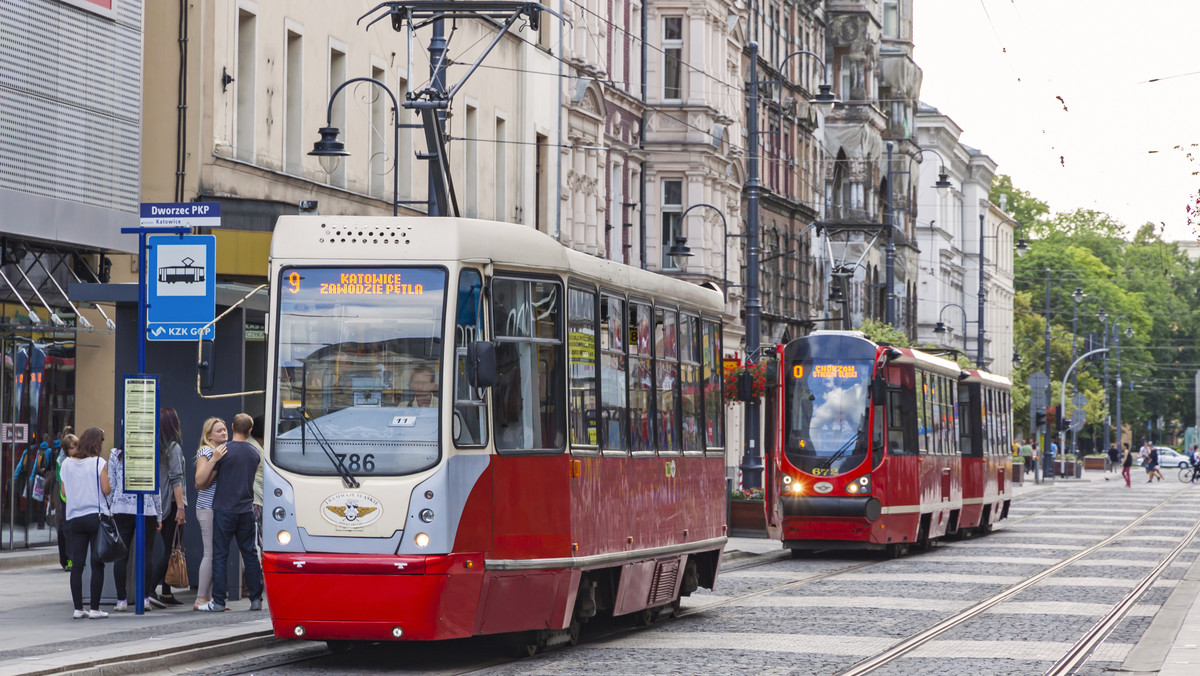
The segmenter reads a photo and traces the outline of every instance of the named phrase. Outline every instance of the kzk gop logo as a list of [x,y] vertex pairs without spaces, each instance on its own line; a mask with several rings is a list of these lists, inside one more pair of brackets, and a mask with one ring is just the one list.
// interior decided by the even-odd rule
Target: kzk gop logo
[[320,512],[323,518],[337,528],[352,529],[359,529],[367,527],[378,520],[382,515],[382,507],[380,501],[366,493],[354,491],[336,493],[321,502]]

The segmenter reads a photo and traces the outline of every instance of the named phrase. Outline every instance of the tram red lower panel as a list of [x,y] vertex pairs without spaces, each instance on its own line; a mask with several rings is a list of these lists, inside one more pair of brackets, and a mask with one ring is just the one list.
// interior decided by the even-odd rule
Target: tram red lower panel
[[285,554],[265,552],[263,561],[268,601],[276,637],[297,639],[296,625],[304,627],[303,639],[394,640],[393,627],[402,627],[403,639],[424,640],[467,637],[474,633],[478,603],[483,577],[483,556],[478,554],[422,557],[386,557],[351,554]]
[[[405,557],[350,554],[286,554],[264,553],[266,591],[276,637],[320,640],[438,640],[534,629],[561,629],[569,624],[579,577],[578,570],[485,571],[483,554],[457,554],[445,556]],[[392,633],[397,626],[403,631],[399,638]]]

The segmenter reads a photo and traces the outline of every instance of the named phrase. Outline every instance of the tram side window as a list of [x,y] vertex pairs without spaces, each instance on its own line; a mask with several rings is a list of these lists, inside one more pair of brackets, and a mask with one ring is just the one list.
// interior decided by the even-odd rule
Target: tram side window
[[917,437],[917,453],[924,454],[929,453],[928,438],[928,421],[927,412],[928,384],[924,373],[920,371],[915,372],[915,393]]
[[703,325],[702,345],[704,376],[704,423],[706,449],[711,450],[724,449],[724,435],[723,368],[721,358],[721,324],[704,320]]
[[996,455],[996,390],[988,389],[988,414],[984,415],[985,430],[987,434],[983,437],[988,445],[985,452],[987,455]]
[[654,336],[656,377],[656,413],[657,447],[660,452],[674,454],[682,450],[679,436],[680,402],[677,392],[679,382],[678,348],[678,316],[675,310],[657,308],[655,312],[655,332]]
[[652,311],[648,305],[630,303],[630,345],[629,402],[631,451],[654,451],[653,408],[654,379],[653,374],[652,329]]
[[946,409],[950,416],[946,426],[947,453],[951,455],[959,455],[959,384],[947,378],[946,385]]
[[1012,455],[1013,451],[1013,413],[1012,409],[1013,403],[1012,397],[1007,392],[1000,395],[1001,404],[1002,410],[1000,416],[1000,432],[1003,437],[1004,448],[1003,455]]
[[598,446],[598,409],[596,357],[596,292],[572,288],[568,292],[568,359],[570,380],[568,409],[570,442],[573,446]]
[[888,391],[887,421],[888,433],[888,453],[892,455],[904,455],[904,434],[903,395],[902,390],[893,388]]
[[930,382],[930,406],[932,429],[931,452],[939,456],[942,452],[942,412],[940,392],[940,376],[930,374],[926,374]]
[[959,442],[959,450],[962,455],[968,456],[973,454],[970,437],[973,417],[970,402],[971,385],[963,385],[958,388],[957,402],[959,410],[958,426]]
[[623,299],[606,294],[602,296],[600,325],[602,421],[601,426],[601,445],[604,450],[623,451],[628,449],[627,392],[627,376],[626,347],[628,335],[625,328],[625,303]]
[[703,450],[700,433],[702,423],[701,398],[701,376],[699,334],[699,317],[684,315],[680,317],[679,330],[680,372],[680,397],[682,406],[681,433],[682,450],[695,452]]
[[477,270],[463,270],[460,275],[455,332],[455,356],[454,411],[453,439],[457,446],[472,446],[485,445],[488,439],[487,410],[481,391],[469,386],[466,371],[467,346],[483,337],[482,277]]
[[563,449],[565,439],[564,347],[562,337],[562,285],[551,281],[502,278],[493,280],[493,321],[496,346],[497,378],[493,391],[495,406],[496,446],[498,450],[554,451]]

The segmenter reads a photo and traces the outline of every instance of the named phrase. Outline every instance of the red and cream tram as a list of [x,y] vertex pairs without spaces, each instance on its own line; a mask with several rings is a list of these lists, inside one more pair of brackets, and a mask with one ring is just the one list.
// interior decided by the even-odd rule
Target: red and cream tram
[[1011,500],[1012,444],[1011,380],[984,371],[968,370],[959,385],[960,410],[964,417],[962,447],[962,508],[958,524],[960,532],[989,533],[996,521],[1006,518]]
[[580,624],[597,615],[636,615],[645,621],[672,612],[681,596],[715,584],[725,538],[723,416],[720,356],[723,302],[720,292],[573,251],[529,227],[466,218],[281,217],[273,237],[264,529],[266,590],[276,636],[334,641],[427,640],[516,632],[527,650],[576,639]]
[[898,556],[912,545],[928,546],[932,540],[956,532],[963,505],[962,460],[960,449],[958,390],[963,373],[956,363],[916,350],[877,345],[855,331],[818,331],[781,347],[779,383],[774,419],[779,421],[769,453],[767,488],[769,532],[794,551],[821,549],[885,549]]

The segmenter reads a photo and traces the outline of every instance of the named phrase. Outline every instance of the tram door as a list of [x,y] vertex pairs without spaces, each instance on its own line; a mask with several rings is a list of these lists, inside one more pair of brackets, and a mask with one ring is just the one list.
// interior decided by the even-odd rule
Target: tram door
[[781,384],[787,382],[787,378],[778,375],[780,366],[783,362],[782,353],[785,345],[779,345],[775,361],[769,363],[768,374],[768,381],[765,391],[762,409],[764,413],[765,423],[761,426],[763,430],[764,474],[763,479],[764,501],[766,507],[768,537],[778,539],[782,538],[782,512],[779,496],[779,486],[781,467],[782,431],[786,421],[786,414],[779,415],[780,403],[783,398]]

